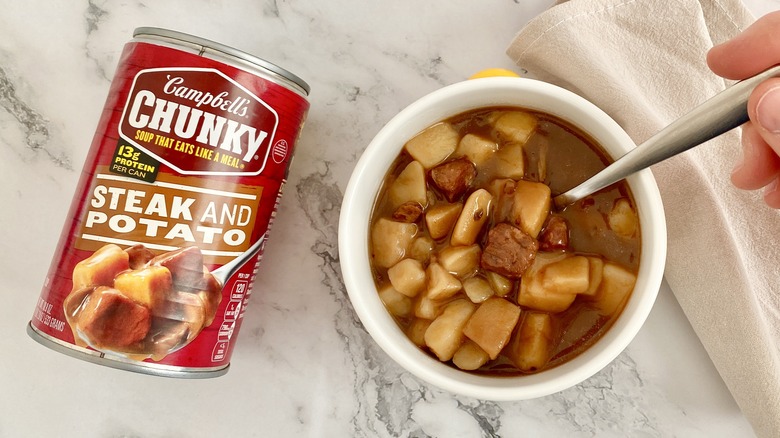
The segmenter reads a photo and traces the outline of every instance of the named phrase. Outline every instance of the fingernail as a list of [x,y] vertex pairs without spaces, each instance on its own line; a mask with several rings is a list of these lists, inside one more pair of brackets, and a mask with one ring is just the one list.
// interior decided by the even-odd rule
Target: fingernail
[[776,133],[780,133],[780,87],[772,87],[759,99],[756,110],[758,122],[762,127],[771,132]]

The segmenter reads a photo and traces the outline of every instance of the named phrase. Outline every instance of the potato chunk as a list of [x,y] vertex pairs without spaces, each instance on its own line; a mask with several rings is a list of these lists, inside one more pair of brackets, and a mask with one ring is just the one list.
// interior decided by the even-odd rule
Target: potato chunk
[[608,222],[609,228],[613,230],[618,236],[629,238],[634,236],[638,227],[638,217],[627,198],[621,198],[616,201],[608,215]]
[[508,112],[507,110],[501,109],[499,110],[493,110],[481,117],[481,119],[483,119],[485,123],[492,125],[494,125],[496,121],[500,117]]
[[426,236],[422,236],[415,238],[411,245],[410,252],[410,257],[426,265],[429,262],[434,249],[434,242],[430,237]]
[[451,297],[461,290],[462,286],[460,280],[439,264],[434,262],[429,265],[426,272],[428,279],[428,287],[426,297],[432,300],[443,300]]
[[624,267],[615,263],[609,262],[605,262],[603,266],[601,283],[596,293],[593,298],[600,313],[604,315],[611,315],[621,308],[633,289],[636,281],[636,275]]
[[533,309],[555,313],[565,310],[573,303],[577,295],[576,294],[551,292],[544,287],[543,280],[544,277],[543,272],[544,267],[550,264],[564,259],[569,256],[565,253],[549,253],[539,252],[533,263],[525,273],[521,279],[517,302],[522,306],[528,307]]
[[586,292],[590,284],[590,264],[587,258],[583,256],[573,256],[547,265],[540,271],[542,286],[547,293],[574,294]]
[[398,317],[408,317],[412,312],[412,300],[407,296],[394,289],[391,285],[387,285],[379,291],[379,297],[389,312]]
[[479,264],[481,255],[481,247],[477,244],[466,246],[450,246],[442,250],[438,256],[438,262],[441,266],[461,279],[467,278],[476,273],[479,268]]
[[521,292],[518,296],[518,304],[534,309],[554,313],[561,312],[569,308],[576,298],[577,294],[536,294],[525,291],[521,288]]
[[473,134],[467,134],[461,139],[455,152],[455,156],[464,156],[466,157],[477,166],[479,166],[487,161],[495,154],[498,149],[498,145],[495,141]]
[[462,210],[454,227],[450,241],[451,245],[470,245],[474,243],[485,222],[487,221],[489,217],[492,196],[486,189],[478,189],[471,194],[465,202]]
[[475,305],[469,301],[464,299],[458,299],[448,304],[440,315],[434,320],[426,331],[424,337],[426,344],[437,357],[442,361],[449,361],[460,346],[464,339],[463,328],[466,323],[475,311]]
[[432,320],[436,318],[441,313],[443,306],[447,303],[432,300],[424,294],[417,295],[417,298],[413,305],[413,314],[418,318]]
[[454,354],[452,360],[457,367],[463,370],[475,370],[486,364],[490,356],[475,343],[467,338]]
[[382,267],[389,268],[404,258],[417,232],[417,225],[412,223],[406,223],[393,221],[385,218],[380,218],[374,224],[371,231],[372,249],[372,256],[376,265]]
[[414,259],[408,258],[400,261],[392,267],[388,269],[387,274],[391,284],[397,291],[409,297],[414,297],[422,290],[425,285],[427,278],[422,263]]
[[591,256],[588,257],[589,263],[590,279],[588,289],[584,292],[580,295],[594,296],[599,287],[602,279],[602,274],[604,262],[600,257]]
[[508,178],[493,179],[488,185],[487,189],[493,197],[493,205],[491,209],[494,223],[508,222],[512,222],[513,218],[512,213],[516,181]]
[[114,244],[107,244],[96,251],[89,257],[78,263],[74,268],[72,278],[74,291],[85,287],[102,285],[107,286],[113,285],[114,277],[119,273],[125,270],[129,269],[129,255],[118,246]]
[[501,147],[495,155],[494,173],[496,177],[503,178],[510,178],[516,180],[522,179],[525,174],[525,161],[523,147],[521,143],[508,143]]
[[510,344],[507,350],[507,355],[518,368],[524,371],[533,371],[538,370],[545,366],[550,358],[553,343],[554,333],[552,320],[550,315],[543,313],[527,312],[524,317],[517,332],[510,342]]
[[495,359],[508,342],[520,316],[520,308],[503,298],[493,297],[482,303],[467,322],[463,329],[463,333],[489,355],[490,359]]
[[499,139],[508,142],[513,142],[521,144],[525,144],[536,129],[537,125],[537,119],[533,114],[522,111],[508,111],[499,116],[494,123],[494,128]]
[[486,278],[490,284],[491,288],[495,291],[496,295],[502,297],[508,295],[512,290],[514,286],[514,282],[510,279],[494,272],[488,271],[485,274]]
[[463,281],[463,289],[469,299],[474,303],[478,304],[483,302],[495,295],[495,292],[492,288],[487,280],[481,277],[471,277]]
[[458,218],[462,208],[461,204],[457,204],[440,203],[429,208],[425,215],[425,220],[430,236],[434,239],[440,239],[448,235]]
[[432,321],[428,319],[419,318],[415,318],[408,326],[406,332],[407,335],[413,343],[419,347],[425,346],[425,342],[424,337],[425,333],[430,325]]
[[540,231],[550,211],[551,199],[551,192],[549,187],[542,183],[526,181],[518,181],[515,186],[514,198],[512,215],[516,224],[525,232],[534,238],[538,237]]
[[139,270],[130,270],[123,272],[116,276],[114,283],[114,287],[128,297],[137,303],[144,305],[152,309],[156,308],[164,300],[173,286],[173,282],[171,273],[167,268],[160,266],[149,266]]
[[487,190],[493,195],[494,199],[501,197],[503,195],[514,195],[516,181],[512,179],[508,178],[498,178],[490,181],[487,185]]
[[405,146],[406,150],[413,158],[421,163],[425,169],[429,169],[442,162],[456,150],[459,140],[459,135],[457,130],[450,124],[445,122],[441,122],[426,129],[407,142]]
[[408,202],[413,202],[425,207],[427,204],[427,191],[425,171],[422,165],[417,161],[411,161],[391,184],[387,191],[388,200],[392,209],[395,209]]

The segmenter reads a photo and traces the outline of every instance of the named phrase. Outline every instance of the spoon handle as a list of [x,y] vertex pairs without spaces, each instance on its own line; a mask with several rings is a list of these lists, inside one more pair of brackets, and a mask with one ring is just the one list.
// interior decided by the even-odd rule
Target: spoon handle
[[560,209],[632,174],[692,148],[741,125],[748,121],[747,102],[751,92],[758,84],[769,78],[780,76],[780,64],[747,79],[741,81],[719,93],[674,122],[584,182],[553,199],[555,206]]
[[216,278],[223,287],[226,283],[238,270],[242,266],[251,258],[259,252],[263,248],[266,236],[264,233],[249,249],[239,255],[233,260],[217,269],[212,271],[212,275]]

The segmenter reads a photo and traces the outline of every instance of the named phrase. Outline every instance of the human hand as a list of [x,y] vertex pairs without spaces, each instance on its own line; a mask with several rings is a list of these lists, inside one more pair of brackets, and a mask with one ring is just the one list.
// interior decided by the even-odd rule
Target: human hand
[[[751,121],[743,126],[743,160],[732,170],[731,181],[737,188],[748,190],[754,190],[765,187],[763,196],[766,204],[774,208],[780,208],[780,78],[773,78],[765,81],[756,87],[751,94],[748,103],[748,113]],[[763,16],[735,38],[712,48],[707,55],[707,63],[714,73],[724,78],[736,80],[747,78],[780,63],[780,10]]]

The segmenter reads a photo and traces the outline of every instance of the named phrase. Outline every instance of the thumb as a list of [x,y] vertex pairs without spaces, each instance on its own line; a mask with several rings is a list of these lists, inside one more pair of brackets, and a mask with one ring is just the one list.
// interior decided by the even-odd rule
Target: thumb
[[780,156],[780,78],[773,78],[762,83],[752,92],[748,106],[748,111],[751,119],[754,123],[759,133],[766,143]]
[[[778,164],[780,155],[780,78],[772,78],[759,85],[751,94],[748,105],[748,111],[755,130],[774,153],[773,157],[767,156],[763,166],[767,166],[773,161]],[[775,176],[774,180],[764,189],[764,201],[771,207],[780,209],[780,176]],[[731,178],[734,182],[734,173]],[[741,172],[737,171],[737,176]]]

